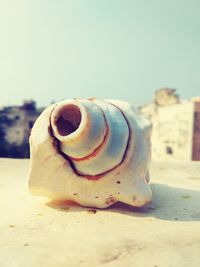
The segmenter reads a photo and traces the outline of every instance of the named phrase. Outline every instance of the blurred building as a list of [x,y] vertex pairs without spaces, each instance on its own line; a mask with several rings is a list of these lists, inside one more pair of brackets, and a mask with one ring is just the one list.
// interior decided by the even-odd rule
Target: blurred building
[[5,107],[1,108],[0,113],[0,157],[29,157],[29,138],[30,132],[34,123],[40,112],[36,107],[36,103],[31,100],[27,100],[20,106],[13,106]]
[[174,89],[164,88],[156,91],[155,94],[154,101],[146,105],[139,107],[139,111],[142,115],[151,120],[153,124],[152,141],[152,160],[168,160],[170,159],[174,160],[195,161],[200,161],[200,97],[197,97],[190,100],[181,100]]
[[20,145],[27,141],[29,137],[33,124],[37,117],[37,111],[35,106],[35,102],[31,101],[25,101],[22,106],[18,106],[11,107],[8,113],[8,119],[12,120],[14,122],[9,126],[7,128],[5,139],[11,144],[14,143]]

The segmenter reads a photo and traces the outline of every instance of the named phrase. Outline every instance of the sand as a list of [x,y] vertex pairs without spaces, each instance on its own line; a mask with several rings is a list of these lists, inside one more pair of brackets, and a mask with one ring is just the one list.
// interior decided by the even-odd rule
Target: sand
[[25,183],[29,164],[29,160],[0,159],[0,267],[7,267],[64,267],[79,266],[84,267],[109,266],[121,266],[174,267],[200,267],[200,163],[152,163],[151,170],[151,179],[153,194],[153,201],[146,208],[138,209],[117,203],[111,208],[104,210],[90,209],[64,203],[54,203],[46,198],[33,196],[28,193]]

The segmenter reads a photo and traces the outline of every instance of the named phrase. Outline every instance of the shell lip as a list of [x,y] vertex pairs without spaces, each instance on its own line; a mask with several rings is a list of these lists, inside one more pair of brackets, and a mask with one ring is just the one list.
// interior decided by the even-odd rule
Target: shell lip
[[[68,101],[63,101],[59,106],[55,106],[54,110],[52,112],[50,120],[52,130],[54,137],[55,137],[60,141],[72,141],[83,133],[86,127],[88,120],[88,115],[86,110],[82,103],[76,100],[66,100]],[[81,120],[76,130],[71,133],[67,135],[60,135],[56,123],[61,114],[62,110],[68,105],[72,105],[78,108],[80,112],[81,116]]]

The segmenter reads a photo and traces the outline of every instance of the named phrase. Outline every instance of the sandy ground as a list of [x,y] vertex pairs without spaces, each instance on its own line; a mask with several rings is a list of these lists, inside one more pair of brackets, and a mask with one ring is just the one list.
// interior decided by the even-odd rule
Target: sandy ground
[[200,163],[153,163],[151,169],[151,181],[154,198],[152,203],[144,209],[136,209],[119,203],[106,210],[93,210],[63,203],[53,203],[45,198],[33,196],[28,193],[25,183],[29,162],[28,160],[0,159],[0,267],[7,267],[69,267],[73,266],[90,267],[103,266],[107,267],[114,266],[135,266],[162,267],[166,266],[175,267],[200,267]]

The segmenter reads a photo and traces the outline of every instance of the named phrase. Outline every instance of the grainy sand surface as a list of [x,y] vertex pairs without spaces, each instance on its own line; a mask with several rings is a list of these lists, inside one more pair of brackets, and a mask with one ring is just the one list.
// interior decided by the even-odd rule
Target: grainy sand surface
[[111,208],[104,210],[94,210],[64,203],[54,203],[45,198],[29,195],[25,183],[29,165],[29,160],[0,159],[0,267],[64,267],[79,266],[84,267],[109,266],[117,266],[124,267],[129,266],[166,267],[200,267],[200,163],[152,163],[151,170],[151,181],[153,193],[153,202],[144,209],[138,209],[117,203]]

